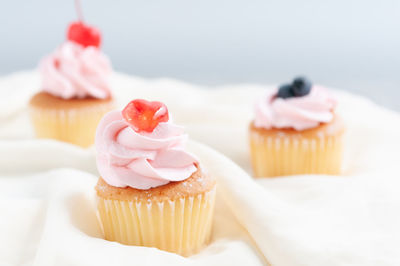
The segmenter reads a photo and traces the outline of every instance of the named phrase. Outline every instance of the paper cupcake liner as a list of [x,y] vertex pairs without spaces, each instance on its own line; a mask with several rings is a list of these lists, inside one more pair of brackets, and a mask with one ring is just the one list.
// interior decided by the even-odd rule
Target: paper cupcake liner
[[88,147],[94,143],[95,134],[97,126],[104,114],[113,109],[113,102],[105,104],[100,104],[96,106],[90,106],[83,108],[77,108],[65,110],[63,109],[46,109],[34,107],[31,106],[30,111],[30,115],[35,131],[36,136],[39,138],[50,138],[75,144],[84,147]]
[[342,134],[327,136],[319,136],[317,135],[313,138],[304,138],[287,135],[271,136],[267,136],[255,131],[250,133],[250,150],[253,169],[255,177],[261,177],[306,174],[330,174],[335,175],[340,174],[341,169],[342,151]]
[[210,240],[213,212],[216,192],[214,187],[211,191],[194,196],[179,198],[175,200],[168,200],[159,202],[155,202],[142,200],[134,200],[130,201],[107,199],[97,196],[98,202],[98,211],[99,219],[102,225],[105,239],[122,243],[122,244],[154,247],[186,256],[193,254],[203,247]]

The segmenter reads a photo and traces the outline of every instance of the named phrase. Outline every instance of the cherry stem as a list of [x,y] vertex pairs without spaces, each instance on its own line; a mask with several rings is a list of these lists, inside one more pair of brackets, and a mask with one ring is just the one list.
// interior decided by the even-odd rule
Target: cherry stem
[[84,18],[83,20],[83,14],[81,6],[81,4],[80,0],[75,0],[75,4],[76,12],[77,12],[79,21],[83,22]]

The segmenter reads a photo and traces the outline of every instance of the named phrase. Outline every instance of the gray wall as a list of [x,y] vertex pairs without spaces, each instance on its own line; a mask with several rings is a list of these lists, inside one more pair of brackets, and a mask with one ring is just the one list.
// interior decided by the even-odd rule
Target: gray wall
[[[82,0],[85,20],[101,28],[104,36],[104,50],[111,58],[116,70],[146,77],[157,77],[168,76],[202,84],[220,84],[244,82],[261,83],[280,83],[299,73],[307,75],[319,83],[346,89],[369,96],[377,102],[400,111],[400,0],[339,0],[333,1],[311,0],[304,1],[286,0],[273,1],[241,0],[203,0],[199,1],[177,0],[147,0],[143,1],[101,0]],[[73,1],[59,0],[0,0],[0,74],[35,67],[40,58],[51,51],[63,41],[67,23],[76,18]]]

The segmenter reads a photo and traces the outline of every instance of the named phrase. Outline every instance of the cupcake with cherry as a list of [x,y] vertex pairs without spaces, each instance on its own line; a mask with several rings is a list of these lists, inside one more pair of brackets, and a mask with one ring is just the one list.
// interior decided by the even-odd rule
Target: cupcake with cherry
[[50,138],[71,143],[85,147],[93,145],[96,127],[102,116],[113,108],[113,100],[108,79],[112,71],[110,61],[102,52],[100,48],[101,42],[101,35],[99,30],[80,20],[69,25],[67,32],[67,40],[51,54],[42,59],[39,66],[41,77],[41,91],[32,97],[29,104],[31,118],[37,138]]
[[96,186],[97,202],[99,218],[106,240],[115,241],[123,244],[153,247],[186,256],[193,254],[206,245],[210,238],[216,191],[216,180],[206,173],[196,157],[185,149],[185,143],[188,137],[181,126],[174,124],[170,119],[167,107],[162,102],[150,102],[140,99],[131,101],[122,111],[111,111],[104,116],[97,129],[95,145],[97,152],[97,165],[100,177]]
[[322,86],[314,85],[305,77],[294,78],[292,83],[283,85],[276,89],[269,92],[255,104],[255,118],[249,128],[250,152],[254,176],[261,177],[308,174],[330,174],[335,175],[340,174],[342,157],[342,141],[345,128],[342,120],[336,113],[337,101],[330,91]]

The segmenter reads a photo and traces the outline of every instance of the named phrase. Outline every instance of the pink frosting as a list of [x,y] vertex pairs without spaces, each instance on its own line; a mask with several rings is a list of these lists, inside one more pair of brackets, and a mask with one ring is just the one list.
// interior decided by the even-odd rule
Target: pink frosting
[[316,127],[322,123],[326,123],[331,122],[334,116],[333,112],[337,104],[337,101],[329,91],[325,88],[317,86],[313,86],[310,93],[308,95],[300,97],[295,97],[284,99],[280,98],[276,98],[277,90],[269,92],[256,103],[254,124],[256,127],[269,129],[274,128],[293,128],[299,131]]
[[42,89],[51,94],[66,99],[92,97],[102,99],[108,98],[111,96],[108,78],[111,72],[111,66],[108,59],[98,48],[91,46],[86,48],[76,43],[68,41],[60,46],[55,52],[49,55],[42,60],[39,67],[42,77]]
[[181,181],[190,177],[197,169],[197,159],[191,154],[184,150],[184,146],[188,136],[183,132],[183,128],[170,122],[161,122],[151,133],[143,132],[138,133],[126,121],[123,117],[121,111],[112,111],[105,115],[101,121],[97,129],[95,145],[97,150],[97,166],[102,178],[111,186],[120,187],[130,187],[138,189],[147,189],[164,185],[172,181]]

